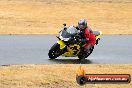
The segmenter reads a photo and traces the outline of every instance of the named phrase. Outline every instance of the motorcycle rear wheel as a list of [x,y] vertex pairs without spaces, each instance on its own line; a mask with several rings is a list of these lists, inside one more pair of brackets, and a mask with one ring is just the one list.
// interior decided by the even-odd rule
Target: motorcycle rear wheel
[[93,52],[94,46],[93,46],[86,52],[80,52],[80,54],[78,56],[79,60],[84,60],[86,58]]
[[86,57],[84,58],[86,58],[93,52],[94,46],[92,46],[87,53]]

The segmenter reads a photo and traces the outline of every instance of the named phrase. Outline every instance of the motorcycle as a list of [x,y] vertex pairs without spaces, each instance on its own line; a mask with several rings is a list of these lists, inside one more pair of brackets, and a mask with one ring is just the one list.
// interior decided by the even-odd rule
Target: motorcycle
[[[66,24],[64,24],[64,26],[63,30],[62,30],[59,32],[59,36],[55,36],[60,40],[56,41],[58,42],[54,44],[49,51],[48,55],[50,59],[54,59],[60,56],[69,57],[78,57],[81,61],[81,59],[85,59],[86,58],[93,52],[94,46],[89,49],[89,50],[84,52],[84,50],[82,53],[81,48],[83,46],[80,41],[79,43],[78,40],[78,39],[82,39],[81,38],[79,34],[79,31],[73,26],[66,27]],[[100,37],[102,34],[101,30],[100,32],[96,31],[93,31],[93,33],[96,37],[96,44],[97,46],[99,39],[100,41]],[[85,58],[82,56],[85,55]]]

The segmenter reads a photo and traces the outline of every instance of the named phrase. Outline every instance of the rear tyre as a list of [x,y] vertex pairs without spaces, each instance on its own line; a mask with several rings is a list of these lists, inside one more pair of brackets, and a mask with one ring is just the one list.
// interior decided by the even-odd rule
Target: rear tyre
[[78,56],[79,60],[85,60],[85,56],[83,54],[79,54]]
[[86,58],[93,52],[94,46],[92,46],[89,50],[80,52],[80,54],[78,56],[79,60],[85,60],[85,58]]
[[85,58],[86,58],[93,52],[94,46],[92,46],[87,52]]
[[55,43],[51,48],[49,51],[48,55],[50,59],[54,59],[58,57],[59,55],[60,57],[60,45],[57,43]]

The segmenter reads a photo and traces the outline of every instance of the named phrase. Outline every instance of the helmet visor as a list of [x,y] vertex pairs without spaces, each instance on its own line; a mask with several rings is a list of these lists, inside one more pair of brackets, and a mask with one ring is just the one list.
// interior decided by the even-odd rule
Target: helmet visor
[[78,25],[79,29],[83,30],[84,28],[85,30],[85,26],[83,25]]

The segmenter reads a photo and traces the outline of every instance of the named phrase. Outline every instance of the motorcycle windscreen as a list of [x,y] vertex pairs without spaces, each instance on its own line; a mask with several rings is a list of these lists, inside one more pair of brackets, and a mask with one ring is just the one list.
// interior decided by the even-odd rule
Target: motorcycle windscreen
[[76,34],[77,32],[78,34],[78,31],[75,27],[71,26],[65,30],[62,31],[61,36],[64,38],[69,38]]
[[69,38],[73,35],[69,33],[65,30],[64,30],[61,32],[61,36],[64,38]]

